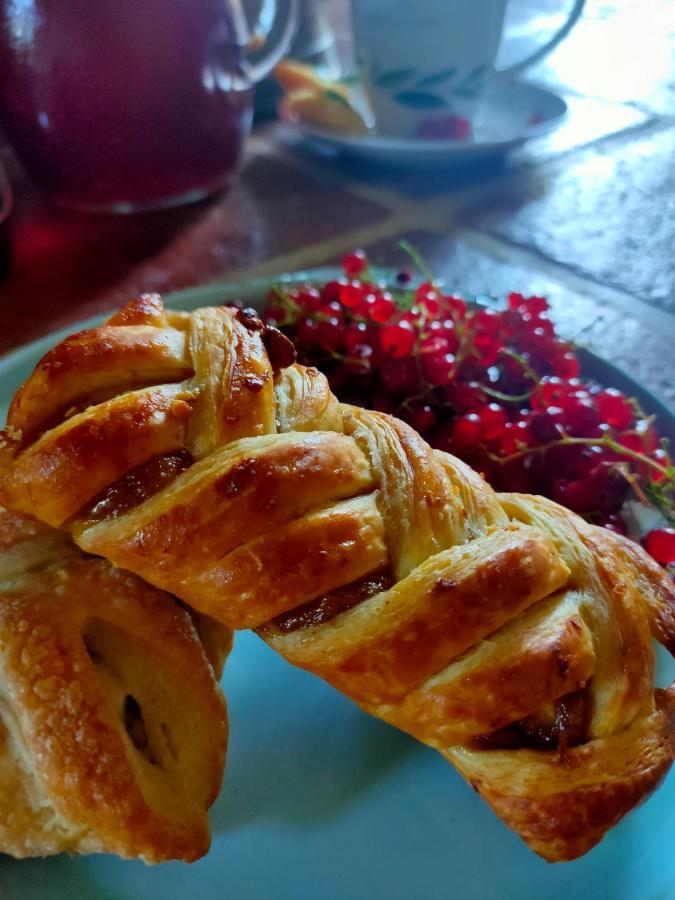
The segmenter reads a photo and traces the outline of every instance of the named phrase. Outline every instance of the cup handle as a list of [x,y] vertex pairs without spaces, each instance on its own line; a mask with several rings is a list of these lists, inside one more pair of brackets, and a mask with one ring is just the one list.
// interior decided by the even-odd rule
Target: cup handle
[[556,47],[567,35],[576,23],[582,12],[585,4],[585,0],[575,0],[573,7],[566,21],[563,25],[553,36],[548,42],[523,60],[505,69],[497,70],[496,75],[500,78],[508,79],[520,73],[525,69],[534,64],[542,59]]
[[[295,35],[298,23],[299,0],[263,0],[256,24],[248,26],[242,13],[236,14],[237,8],[241,9],[238,0],[231,0],[235,13],[236,25],[243,51],[241,66],[242,72],[251,83],[257,83],[267,76],[288,50]],[[275,37],[274,42],[268,46],[268,39],[280,19],[284,20],[283,26]]]

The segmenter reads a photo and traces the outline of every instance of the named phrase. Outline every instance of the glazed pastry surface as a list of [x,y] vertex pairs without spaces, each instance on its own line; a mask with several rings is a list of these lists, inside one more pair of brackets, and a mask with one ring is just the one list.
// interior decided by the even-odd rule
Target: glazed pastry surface
[[[189,613],[161,591],[104,560],[84,556],[66,534],[0,510],[0,852],[20,857],[106,852],[154,863],[170,859],[193,860],[206,853],[210,842],[207,810],[220,789],[227,743],[227,721],[224,700]],[[202,618],[199,623],[215,667],[223,667],[229,631]]]

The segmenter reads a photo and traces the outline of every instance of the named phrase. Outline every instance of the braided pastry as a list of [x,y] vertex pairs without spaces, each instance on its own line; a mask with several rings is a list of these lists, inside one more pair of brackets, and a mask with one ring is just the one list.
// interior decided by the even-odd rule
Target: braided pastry
[[478,475],[450,455],[434,451],[409,427],[388,416],[339,404],[317,371],[292,365],[280,333],[266,330],[252,312],[209,307],[190,314],[165,312],[158,296],[135,300],[102,327],[75,335],[47,354],[15,398],[8,416],[0,496],[9,507],[71,531],[80,547],[123,566],[232,628],[253,628],[292,663],[319,674],[370,712],[440,750],[535,851],[551,861],[579,857],[663,778],[672,761],[675,690],[655,691],[651,635],[675,650],[675,593],[666,575],[637,547],[538,497],[495,494]]
[[[108,562],[85,557],[64,534],[0,510],[0,816],[0,851],[19,857],[72,853],[109,852],[154,863],[169,859],[194,860],[205,853],[210,843],[207,811],[221,784],[227,740],[227,722],[223,698],[188,615],[170,598],[128,573],[114,569]],[[203,620],[199,622],[220,666],[227,633]]]

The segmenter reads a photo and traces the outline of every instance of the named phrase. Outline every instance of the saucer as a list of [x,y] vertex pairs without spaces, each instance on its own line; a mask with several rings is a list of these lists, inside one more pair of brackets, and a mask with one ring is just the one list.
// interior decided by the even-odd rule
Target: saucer
[[406,138],[376,134],[350,135],[332,132],[300,122],[288,123],[287,128],[300,137],[313,149],[325,155],[343,155],[394,167],[419,168],[440,168],[460,165],[503,155],[528,140],[541,136],[560,126],[567,114],[567,105],[562,98],[550,90],[523,82],[501,85],[485,97],[473,125],[473,135],[465,140]]

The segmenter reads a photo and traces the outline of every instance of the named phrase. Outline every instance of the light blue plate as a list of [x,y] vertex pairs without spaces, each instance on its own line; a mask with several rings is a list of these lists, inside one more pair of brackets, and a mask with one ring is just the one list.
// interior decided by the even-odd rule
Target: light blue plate
[[[193,865],[170,863],[151,868],[105,856],[17,862],[0,856],[0,900],[198,900],[404,900],[591,900],[664,900],[675,897],[675,780],[672,775],[655,795],[614,829],[599,847],[577,862],[552,866],[533,855],[438,754],[364,714],[320,680],[287,664],[252,633],[239,633],[222,682],[229,701],[232,734],[223,790],[212,810],[213,844],[208,856]],[[0,360],[0,422],[13,392],[59,335],[53,335]],[[241,285],[207,287],[174,295],[169,301],[172,306],[191,308],[238,297],[250,302],[263,297],[273,279],[261,279]],[[663,657],[662,684],[674,676],[675,667]],[[334,277],[332,269],[310,273],[316,279]]]

